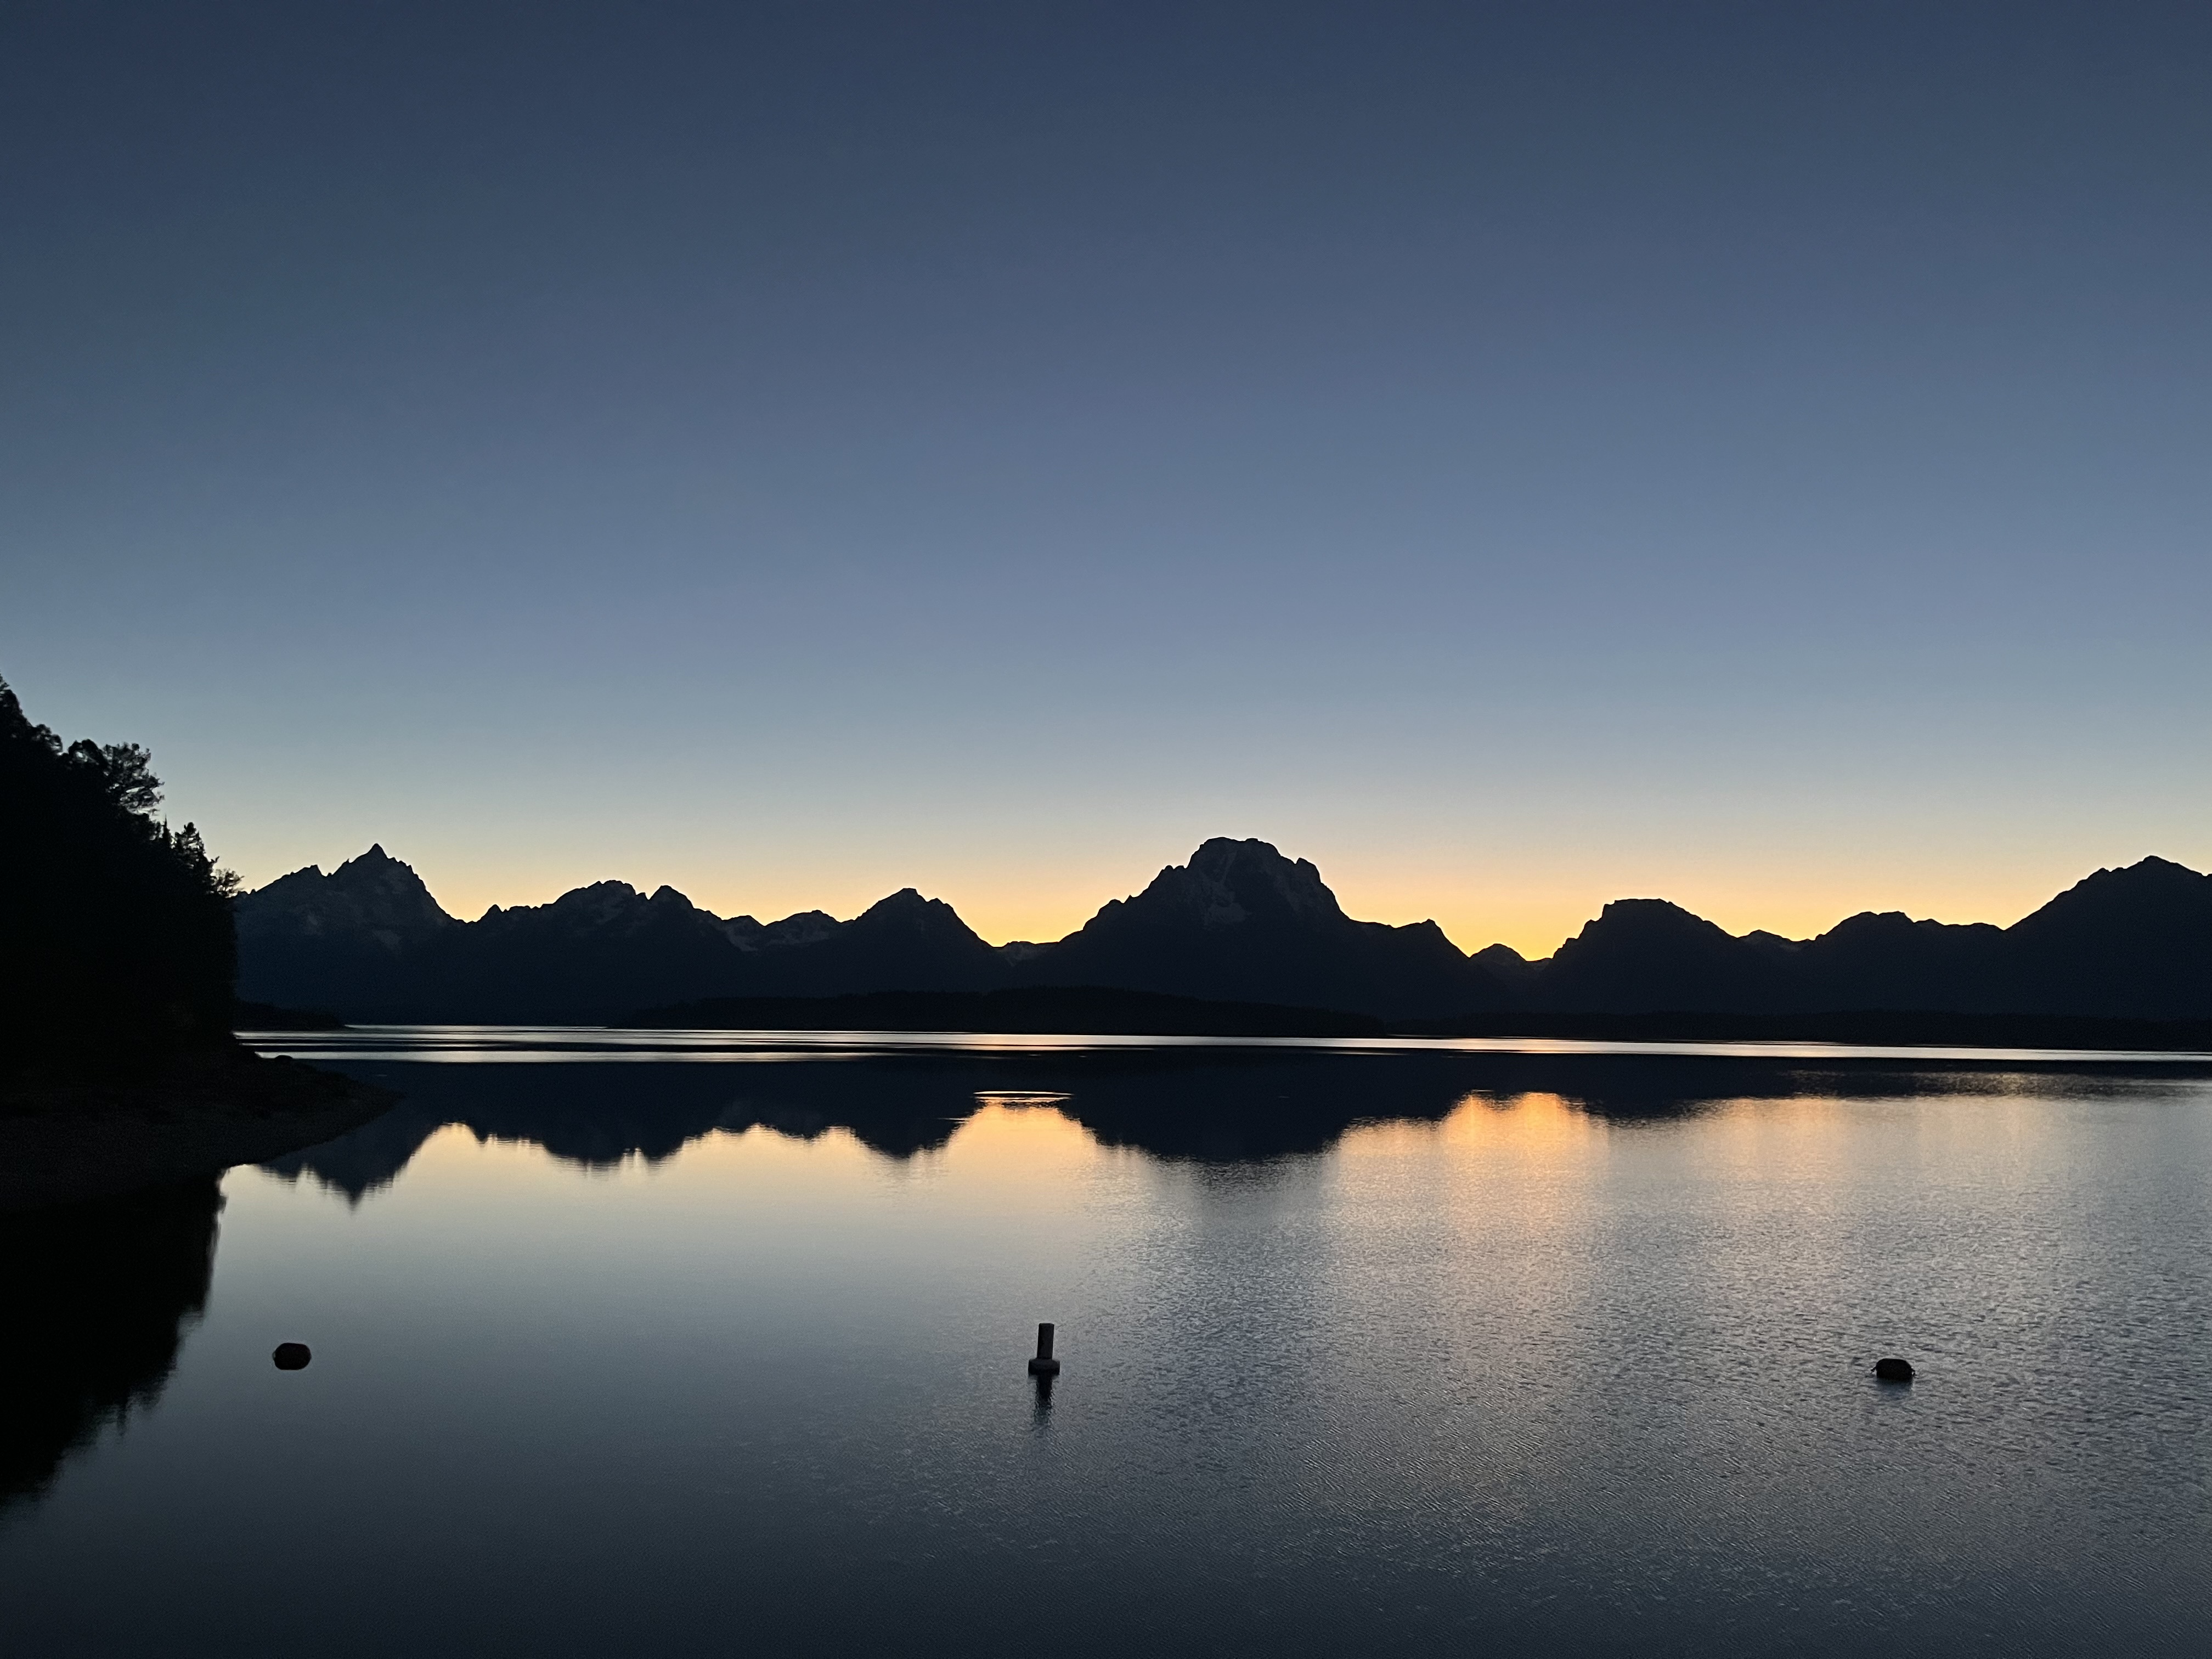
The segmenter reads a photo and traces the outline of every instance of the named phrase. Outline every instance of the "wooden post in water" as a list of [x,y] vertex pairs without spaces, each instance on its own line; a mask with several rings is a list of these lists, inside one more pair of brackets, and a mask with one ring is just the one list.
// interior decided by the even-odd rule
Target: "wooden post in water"
[[1054,1326],[1049,1322],[1041,1322],[1038,1327],[1036,1355],[1029,1361],[1028,1370],[1032,1376],[1057,1376],[1060,1368],[1060,1362],[1054,1357]]

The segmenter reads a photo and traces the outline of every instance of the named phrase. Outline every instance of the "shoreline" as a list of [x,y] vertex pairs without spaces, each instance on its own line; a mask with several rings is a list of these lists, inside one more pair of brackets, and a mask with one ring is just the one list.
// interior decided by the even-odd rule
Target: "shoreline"
[[1629,1013],[1513,1010],[1391,1018],[1313,1007],[1227,1001],[1094,988],[1024,988],[979,993],[874,993],[819,998],[728,998],[674,1005],[630,1014],[611,1024],[624,1030],[853,1030],[1206,1038],[1468,1038],[1680,1043],[1827,1043],[1853,1046],[2212,1053],[2212,1018],[2149,1019],[2117,1017],[1883,1009],[1791,1012],[1660,1012]]
[[390,1109],[398,1097],[390,1091],[288,1058],[264,1058],[239,1048],[182,1059],[156,1074],[141,1078],[25,1073],[0,1080],[0,1213],[12,1213],[116,1197],[213,1176],[240,1164],[258,1163],[308,1148],[356,1128]]

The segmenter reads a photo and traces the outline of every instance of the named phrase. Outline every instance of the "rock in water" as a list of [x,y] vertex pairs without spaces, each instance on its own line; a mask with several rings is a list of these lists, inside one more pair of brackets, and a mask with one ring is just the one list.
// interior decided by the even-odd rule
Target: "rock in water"
[[1899,1357],[1886,1357],[1878,1360],[1873,1369],[1876,1377],[1886,1382],[1905,1382],[1912,1381],[1915,1376],[1915,1369],[1909,1361]]
[[273,1362],[277,1369],[283,1370],[297,1370],[306,1368],[311,1361],[311,1352],[306,1345],[296,1342],[285,1342],[277,1346],[272,1354]]

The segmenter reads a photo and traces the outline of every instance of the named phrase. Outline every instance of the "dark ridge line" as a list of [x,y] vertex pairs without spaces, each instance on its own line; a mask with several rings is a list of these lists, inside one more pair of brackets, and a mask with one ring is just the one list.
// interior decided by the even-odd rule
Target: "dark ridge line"
[[1392,1030],[1401,1035],[1630,1042],[1814,1042],[1866,1046],[2014,1048],[2212,1053],[2212,1019],[2154,1020],[2106,1017],[1972,1013],[1936,1010],[1862,1010],[1808,1014],[1727,1013],[1666,1012],[1639,1014],[1574,1013],[1477,1013],[1457,1019],[1396,1021]]
[[976,992],[877,992],[823,997],[711,998],[642,1011],[616,1023],[629,1029],[839,1030],[1159,1036],[1384,1036],[1391,1031],[1386,1021],[1359,1014],[1270,1004],[1208,1000],[1110,988],[1034,987]]
[[845,1030],[1160,1036],[1481,1037],[1629,1042],[1816,1042],[1863,1046],[2026,1048],[2093,1051],[2212,1052],[2212,1020],[2160,1021],[2100,1017],[1987,1014],[1918,1010],[1864,1010],[1799,1015],[1663,1012],[1641,1014],[1480,1012],[1449,1019],[1382,1019],[1335,1011],[1196,999],[1102,988],[1021,988],[980,993],[870,993],[828,997],[709,999],[642,1011],[617,1023],[628,1029]]

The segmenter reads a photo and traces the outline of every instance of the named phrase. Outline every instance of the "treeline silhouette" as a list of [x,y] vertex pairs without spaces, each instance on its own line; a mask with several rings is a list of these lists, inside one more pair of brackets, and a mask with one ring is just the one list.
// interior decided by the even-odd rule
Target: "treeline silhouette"
[[213,861],[192,823],[174,829],[158,817],[161,787],[145,749],[132,744],[68,743],[26,716],[12,688],[0,681],[0,947],[11,971],[0,1005],[0,1068],[65,1056],[73,1063],[113,1065],[190,1048],[228,1044],[235,954],[231,906],[236,881]]

